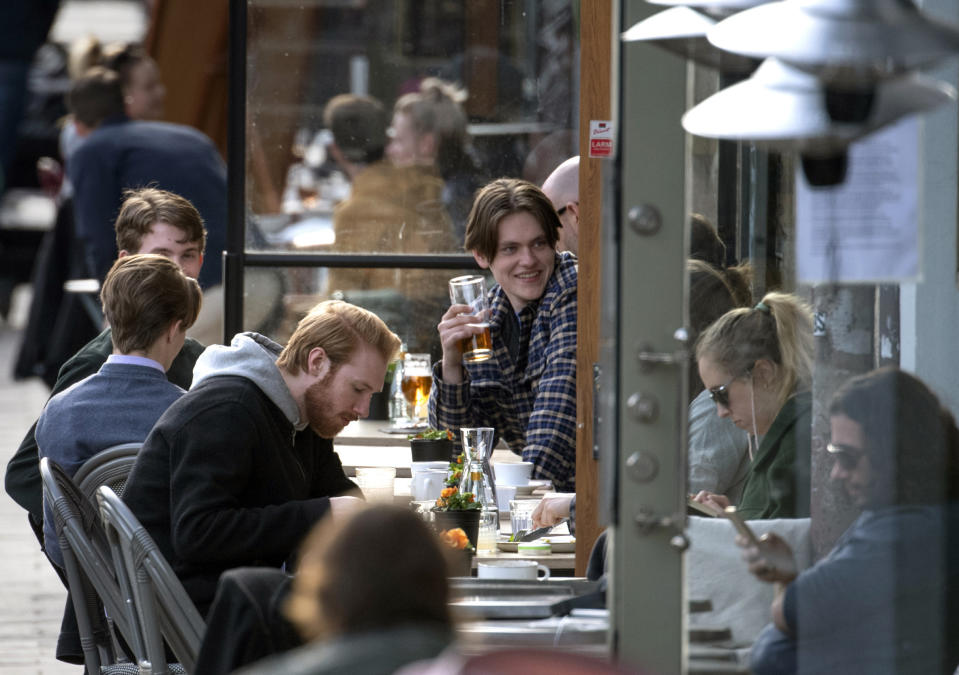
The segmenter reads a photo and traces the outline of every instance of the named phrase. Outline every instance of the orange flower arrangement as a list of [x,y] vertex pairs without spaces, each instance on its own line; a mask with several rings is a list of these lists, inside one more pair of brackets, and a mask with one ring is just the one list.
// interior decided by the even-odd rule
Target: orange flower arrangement
[[436,501],[433,510],[455,511],[462,510],[476,510],[480,509],[480,504],[476,502],[473,493],[460,494],[458,487],[447,487],[442,490],[440,496]]
[[448,471],[448,475],[445,484],[449,486],[458,486],[462,478],[464,459],[464,454],[462,452],[455,460],[451,461]]
[[440,536],[442,541],[453,549],[472,551],[473,547],[466,534],[462,528],[454,528],[440,532]]

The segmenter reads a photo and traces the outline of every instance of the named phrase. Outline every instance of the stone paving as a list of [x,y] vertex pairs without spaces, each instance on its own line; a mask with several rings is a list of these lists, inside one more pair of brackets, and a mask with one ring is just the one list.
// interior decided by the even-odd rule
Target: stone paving
[[[0,675],[81,675],[83,669],[56,661],[54,657],[55,644],[66,596],[66,592],[44,556],[26,520],[26,512],[3,492],[0,496]],[[0,468],[5,469],[7,460],[13,455],[27,429],[40,412],[48,394],[45,385],[37,379],[15,383],[11,376],[13,362],[20,339],[20,332],[0,321],[0,460]]]

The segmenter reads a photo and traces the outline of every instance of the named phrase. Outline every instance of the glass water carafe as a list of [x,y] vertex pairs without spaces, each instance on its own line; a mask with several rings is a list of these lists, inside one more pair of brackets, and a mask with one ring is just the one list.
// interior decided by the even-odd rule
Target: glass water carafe
[[492,452],[494,429],[486,427],[481,428],[465,428],[461,429],[464,458],[464,467],[459,489],[462,494],[471,493],[481,506],[480,525],[477,548],[479,552],[490,552],[495,549],[499,528],[499,517],[495,484],[493,480],[490,460]]

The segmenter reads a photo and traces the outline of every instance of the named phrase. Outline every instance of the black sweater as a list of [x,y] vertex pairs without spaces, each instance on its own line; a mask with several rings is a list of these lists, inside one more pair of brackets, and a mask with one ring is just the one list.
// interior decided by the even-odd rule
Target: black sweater
[[297,432],[283,413],[253,382],[240,376],[224,375],[203,380],[165,412],[145,442],[124,492],[124,500],[155,540],[202,614],[206,614],[221,572],[239,566],[278,566],[290,561],[300,541],[329,508],[328,498],[357,488],[345,475],[331,440],[318,437],[310,428]]

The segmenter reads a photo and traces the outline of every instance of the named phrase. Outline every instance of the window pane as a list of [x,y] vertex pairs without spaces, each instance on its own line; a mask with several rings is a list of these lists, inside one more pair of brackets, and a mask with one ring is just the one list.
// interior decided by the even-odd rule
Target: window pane
[[[572,2],[487,0],[465,3],[431,0],[413,2],[317,0],[295,3],[261,0],[248,4],[246,189],[248,210],[257,217],[248,221],[249,250],[321,250],[334,252],[459,253],[474,191],[491,179],[506,175],[526,178],[539,184],[560,161],[576,153],[575,29]],[[342,94],[367,97],[330,101]]]
[[305,268],[247,268],[245,272],[244,329],[259,331],[284,345],[299,321],[316,303],[330,299],[343,299],[370,310],[380,316],[407,345],[409,352],[430,352],[435,360],[442,356],[436,327],[450,303],[448,288],[448,279],[465,274],[475,274],[476,270],[461,269],[331,268]]

